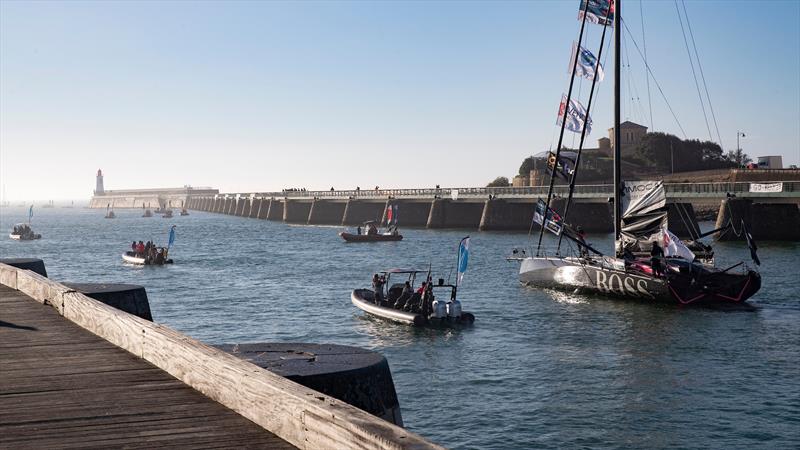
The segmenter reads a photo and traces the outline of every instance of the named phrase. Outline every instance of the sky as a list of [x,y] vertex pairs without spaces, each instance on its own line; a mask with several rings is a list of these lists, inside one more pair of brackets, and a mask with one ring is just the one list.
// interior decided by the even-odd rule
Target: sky
[[[556,146],[555,118],[561,96],[568,86],[567,64],[572,43],[579,36],[578,0],[560,1],[379,2],[373,1],[234,2],[0,1],[0,180],[8,200],[89,199],[98,167],[104,171],[106,189],[209,186],[228,192],[272,191],[290,187],[313,189],[389,188],[482,186],[498,176],[513,177],[524,158]],[[712,104],[704,103],[712,132],[709,136],[678,19],[674,0],[622,2],[622,16],[630,31],[624,29],[623,118],[681,137],[720,141],[725,151],[735,149],[737,130],[745,133],[740,146],[750,156],[783,155],[784,165],[800,164],[800,1],[677,1],[686,9]],[[592,146],[613,124],[611,51],[605,51],[606,73],[591,111],[594,124],[587,146]],[[632,42],[647,48],[648,63],[669,104],[669,108],[651,78],[649,103],[644,65]],[[586,45],[596,54],[602,27],[586,24]],[[576,79],[575,90],[585,105],[590,83]],[[574,145],[576,136],[568,131],[564,143]],[[711,119],[712,106],[720,134]]]

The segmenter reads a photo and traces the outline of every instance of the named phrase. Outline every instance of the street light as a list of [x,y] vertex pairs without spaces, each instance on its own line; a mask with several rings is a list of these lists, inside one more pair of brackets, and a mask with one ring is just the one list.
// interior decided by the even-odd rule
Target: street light
[[746,137],[745,133],[737,130],[737,147],[736,156],[737,168],[741,168],[741,164],[742,154],[739,139],[741,136],[742,138]]

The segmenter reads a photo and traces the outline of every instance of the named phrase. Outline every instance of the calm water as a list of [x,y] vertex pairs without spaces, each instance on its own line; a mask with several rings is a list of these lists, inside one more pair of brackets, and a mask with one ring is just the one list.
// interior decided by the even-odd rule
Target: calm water
[[[525,234],[472,232],[472,254],[460,300],[477,318],[474,328],[462,330],[418,330],[367,318],[348,300],[351,288],[368,286],[372,273],[391,266],[432,266],[446,278],[456,261],[455,248],[464,231],[402,230],[407,239],[399,243],[343,244],[336,235],[339,227],[309,227],[201,213],[170,219],[140,217],[142,211],[120,210],[116,220],[103,220],[104,210],[37,209],[33,224],[43,240],[22,243],[0,238],[0,257],[43,257],[50,277],[59,281],[128,282],[146,286],[155,320],[209,343],[288,341],[348,344],[374,349],[385,355],[390,363],[407,428],[451,448],[555,448],[596,447],[657,448],[797,448],[800,444],[800,304],[798,300],[800,243],[761,243],[763,290],[751,300],[757,311],[727,311],[666,307],[537,291],[517,284],[517,264],[502,259],[512,247],[527,243]],[[176,265],[157,268],[136,268],[122,265],[120,255],[134,239],[165,241],[169,224],[178,224],[178,241],[172,252]],[[719,264],[748,256],[743,245],[718,243]],[[27,216],[26,208],[0,210],[0,228],[4,233]],[[599,248],[609,248],[608,236],[589,236]]]

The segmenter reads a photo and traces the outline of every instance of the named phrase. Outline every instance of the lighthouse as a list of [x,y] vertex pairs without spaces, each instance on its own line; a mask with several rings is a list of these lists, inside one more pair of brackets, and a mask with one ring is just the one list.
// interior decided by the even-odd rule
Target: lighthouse
[[104,193],[103,178],[102,170],[98,169],[96,177],[96,188],[94,192],[95,195],[103,195]]

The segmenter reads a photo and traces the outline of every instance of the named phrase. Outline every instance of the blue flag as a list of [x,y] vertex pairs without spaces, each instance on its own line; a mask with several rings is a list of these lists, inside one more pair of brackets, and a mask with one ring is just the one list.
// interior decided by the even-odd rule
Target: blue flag
[[175,240],[175,229],[176,227],[177,226],[173,225],[170,230],[169,234],[168,243],[168,248],[172,246]]
[[457,280],[456,285],[458,286],[462,283],[464,274],[467,269],[469,257],[469,247],[470,237],[468,236],[461,240],[459,247],[458,261],[457,274]]

